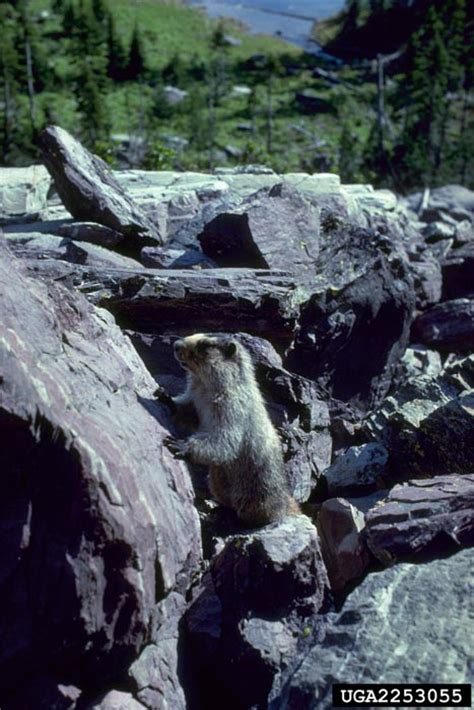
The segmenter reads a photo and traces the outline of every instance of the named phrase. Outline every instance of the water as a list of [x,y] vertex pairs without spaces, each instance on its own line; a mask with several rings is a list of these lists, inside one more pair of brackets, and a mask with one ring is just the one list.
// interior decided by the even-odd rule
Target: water
[[231,17],[244,23],[252,33],[264,33],[279,36],[309,51],[317,49],[315,43],[310,41],[310,35],[314,21],[323,19],[339,11],[345,5],[344,0],[254,0],[254,2],[243,0],[191,0],[192,3],[203,6],[211,17]]

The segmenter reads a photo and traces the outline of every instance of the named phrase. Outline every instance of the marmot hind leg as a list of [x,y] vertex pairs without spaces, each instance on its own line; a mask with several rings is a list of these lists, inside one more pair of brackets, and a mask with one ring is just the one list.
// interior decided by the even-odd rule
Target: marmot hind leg
[[209,488],[212,495],[216,501],[227,507],[232,508],[231,492],[229,482],[227,476],[220,468],[211,466],[208,481]]

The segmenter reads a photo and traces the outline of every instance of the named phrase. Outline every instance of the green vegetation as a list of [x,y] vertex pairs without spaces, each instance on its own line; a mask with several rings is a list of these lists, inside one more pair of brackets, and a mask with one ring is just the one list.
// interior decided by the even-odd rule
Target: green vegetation
[[[248,35],[237,23],[212,21],[198,9],[177,2],[108,0],[20,0],[0,4],[1,47],[0,52],[0,161],[9,166],[37,161],[36,137],[46,123],[56,123],[69,130],[110,163],[153,169],[210,169],[220,164],[264,163],[279,171],[339,171],[345,181],[369,181],[402,189],[449,181],[473,182],[467,157],[472,141],[472,61],[466,49],[467,0],[448,0],[420,18],[403,46],[403,60],[377,67],[350,61],[337,68],[273,37]],[[402,0],[348,0],[346,11],[324,26],[328,37],[342,36],[347,43],[375,19],[383,23],[387,12]]]

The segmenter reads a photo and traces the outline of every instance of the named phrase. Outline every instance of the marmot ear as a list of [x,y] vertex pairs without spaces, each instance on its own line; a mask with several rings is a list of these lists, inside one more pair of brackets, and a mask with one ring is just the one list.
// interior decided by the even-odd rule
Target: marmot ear
[[235,354],[237,349],[237,345],[235,341],[231,340],[228,340],[224,345],[223,351],[226,357],[230,358],[231,357]]

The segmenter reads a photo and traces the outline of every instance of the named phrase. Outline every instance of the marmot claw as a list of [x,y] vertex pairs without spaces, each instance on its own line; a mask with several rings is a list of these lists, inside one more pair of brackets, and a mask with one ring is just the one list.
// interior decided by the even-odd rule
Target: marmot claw
[[176,438],[172,436],[169,436],[164,439],[163,443],[174,456],[179,459],[185,459],[187,456],[189,447],[188,446],[188,442],[184,440]]

